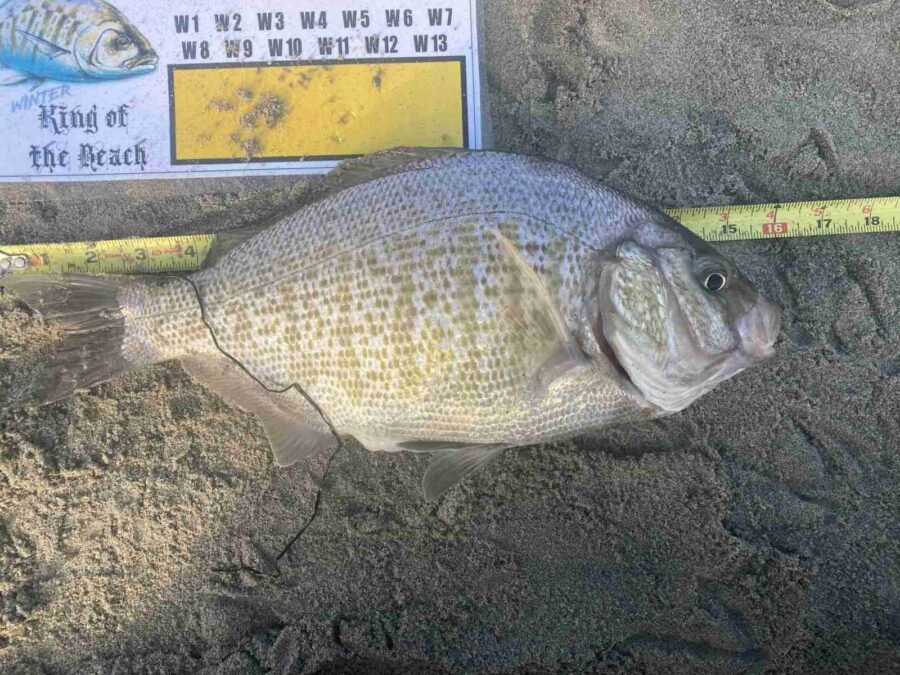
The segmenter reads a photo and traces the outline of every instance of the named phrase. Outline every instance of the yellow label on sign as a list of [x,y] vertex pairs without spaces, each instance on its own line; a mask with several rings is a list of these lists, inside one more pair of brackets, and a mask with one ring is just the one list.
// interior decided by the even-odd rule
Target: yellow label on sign
[[461,57],[399,59],[382,62],[369,60],[260,65],[256,64],[170,66],[172,164],[337,159],[397,146],[467,147],[468,142],[465,71]]

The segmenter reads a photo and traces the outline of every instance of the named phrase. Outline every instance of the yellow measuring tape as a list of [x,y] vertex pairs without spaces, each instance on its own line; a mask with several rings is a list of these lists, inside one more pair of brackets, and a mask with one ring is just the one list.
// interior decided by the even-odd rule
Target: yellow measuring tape
[[215,240],[215,235],[199,234],[144,238],[135,238],[106,241],[0,246],[0,265],[0,275],[9,272],[39,272],[91,274],[127,274],[181,272],[194,271],[201,267]]
[[[900,231],[900,197],[733,206],[669,209],[667,213],[705,240],[714,242]],[[201,267],[215,240],[215,235],[199,234],[89,242],[0,246],[0,275],[9,272],[98,273],[153,273],[194,271]]]
[[828,201],[815,201],[734,206],[669,209],[668,214],[707,241],[716,242],[757,239],[856,234],[900,231],[900,197]]

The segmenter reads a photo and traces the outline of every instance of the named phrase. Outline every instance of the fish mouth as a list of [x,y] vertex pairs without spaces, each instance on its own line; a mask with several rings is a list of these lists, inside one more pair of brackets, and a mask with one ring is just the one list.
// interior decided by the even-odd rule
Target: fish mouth
[[138,55],[123,64],[126,69],[131,70],[143,67],[155,67],[158,63],[158,56],[153,52],[150,52]]
[[737,330],[741,340],[741,350],[752,363],[760,363],[772,357],[775,352],[775,344],[782,325],[781,313],[775,305],[764,298],[760,297],[750,310],[737,321]]

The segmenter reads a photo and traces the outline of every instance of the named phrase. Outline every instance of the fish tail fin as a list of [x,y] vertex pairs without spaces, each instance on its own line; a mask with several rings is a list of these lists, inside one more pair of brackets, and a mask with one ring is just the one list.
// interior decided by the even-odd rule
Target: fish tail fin
[[142,282],[126,277],[77,275],[13,274],[0,281],[1,285],[11,290],[29,306],[41,313],[44,319],[61,327],[62,339],[55,353],[43,368],[32,388],[32,402],[39,404],[54,402],[69,396],[79,389],[85,389],[104,382],[137,366],[154,362],[151,349],[126,349],[126,321],[120,301],[125,290],[140,289]]

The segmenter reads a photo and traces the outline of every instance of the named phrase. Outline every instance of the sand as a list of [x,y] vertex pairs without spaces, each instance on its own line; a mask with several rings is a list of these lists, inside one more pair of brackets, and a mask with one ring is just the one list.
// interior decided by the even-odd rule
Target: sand
[[[688,410],[662,422],[592,434],[567,443],[510,452],[431,506],[421,499],[422,456],[373,454],[352,443],[335,457],[323,482],[327,456],[282,471],[274,467],[260,424],[193,384],[176,363],[152,367],[40,411],[9,407],[52,338],[52,332],[7,297],[0,302],[0,669],[4,673],[670,672],[884,672],[900,670],[900,293],[900,236],[871,236],[733,244],[723,248],[786,313],[776,359],[719,387]],[[784,0],[736,3],[707,0],[486,0],[486,40],[496,147],[554,157],[658,205],[671,206],[900,194],[900,98],[900,2]],[[287,179],[105,185],[88,188],[0,188],[0,240],[6,243],[229,229],[305,200],[306,188]],[[275,558],[316,509],[317,517],[285,557]]]

